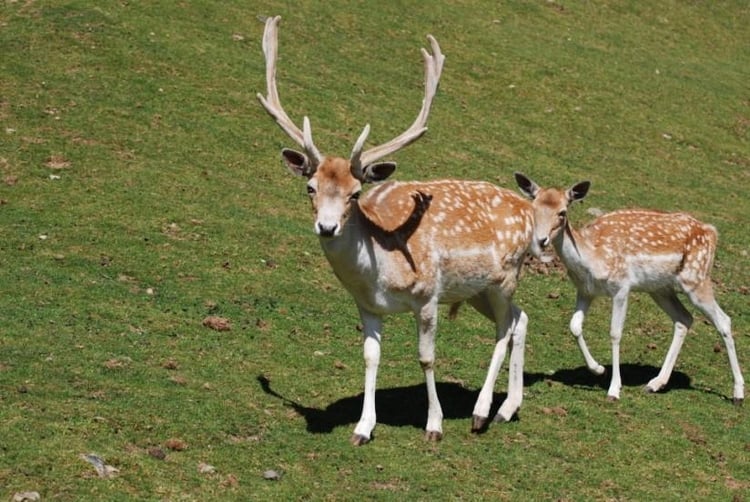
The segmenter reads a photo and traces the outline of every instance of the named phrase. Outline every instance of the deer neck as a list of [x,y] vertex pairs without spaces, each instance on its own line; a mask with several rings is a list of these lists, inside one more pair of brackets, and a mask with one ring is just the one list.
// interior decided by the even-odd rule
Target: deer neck
[[356,204],[352,209],[351,213],[345,222],[341,234],[334,238],[320,238],[321,247],[334,272],[341,282],[346,286],[353,281],[361,280],[373,267],[372,243],[365,230],[365,219]]
[[553,245],[558,255],[568,269],[577,268],[583,263],[582,248],[585,244],[578,231],[571,226],[569,222],[566,222],[565,227],[558,234],[553,241]]

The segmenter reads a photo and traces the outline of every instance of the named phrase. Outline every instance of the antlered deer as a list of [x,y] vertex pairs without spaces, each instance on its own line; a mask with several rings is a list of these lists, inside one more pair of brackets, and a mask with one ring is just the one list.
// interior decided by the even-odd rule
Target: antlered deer
[[485,381],[474,409],[473,430],[483,428],[489,414],[495,381],[510,343],[509,394],[497,413],[497,420],[510,420],[522,402],[523,364],[527,316],[511,302],[524,254],[532,238],[532,205],[521,196],[488,183],[448,180],[425,182],[386,182],[360,196],[363,185],[387,179],[396,168],[394,162],[376,162],[422,137],[445,59],[435,38],[428,36],[433,53],[422,50],[425,67],[425,93],[421,110],[413,124],[402,134],[385,144],[362,151],[370,129],[368,124],[356,142],[349,159],[322,155],[313,143],[309,119],[304,118],[302,131],[288,118],[279,101],[275,76],[279,16],[267,19],[262,43],[266,61],[267,96],[257,95],[261,103],[278,124],[305,152],[282,149],[282,157],[292,174],[305,177],[315,219],[314,231],[336,276],[355,300],[363,326],[365,373],[363,410],[350,442],[358,446],[369,441],[376,423],[375,392],[384,314],[413,312],[417,322],[419,360],[423,370],[428,396],[427,440],[439,440],[442,436],[442,412],[436,390],[434,367],[438,303],[454,305],[466,301],[496,323],[496,344]]
[[744,383],[738,362],[731,330],[731,321],[715,301],[710,275],[717,245],[717,230],[712,226],[701,222],[687,214],[631,209],[604,214],[583,228],[576,230],[569,225],[568,205],[586,196],[590,185],[586,180],[566,190],[542,188],[521,173],[515,173],[516,180],[522,192],[532,199],[535,220],[534,239],[542,249],[552,243],[577,289],[576,308],[569,325],[589,369],[596,374],[602,375],[605,369],[592,358],[582,335],[584,318],[593,299],[598,296],[612,297],[612,312],[610,332],[612,347],[612,373],[608,396],[611,401],[619,399],[621,387],[619,348],[630,290],[648,292],[658,306],[668,314],[674,324],[673,339],[659,374],[647,383],[646,391],[657,392],[667,384],[693,317],[678,299],[677,290],[684,292],[695,306],[709,318],[724,340],[734,380],[733,401],[739,405],[744,397]]

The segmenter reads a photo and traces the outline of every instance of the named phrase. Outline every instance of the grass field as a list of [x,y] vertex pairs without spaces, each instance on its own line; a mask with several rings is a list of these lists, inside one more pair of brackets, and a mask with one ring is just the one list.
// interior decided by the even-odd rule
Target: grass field
[[[652,396],[640,390],[657,372],[671,339],[670,321],[644,296],[632,296],[621,352],[624,386],[620,403],[605,402],[608,378],[589,375],[567,328],[576,293],[561,272],[525,271],[516,299],[531,317],[527,342],[524,403],[517,420],[471,435],[471,411],[493,347],[493,327],[467,307],[453,323],[441,316],[436,373],[445,418],[443,442],[423,441],[426,399],[411,316],[388,318],[378,385],[378,424],[373,442],[356,449],[347,443],[361,408],[363,361],[356,307],[331,272],[314,235],[303,182],[289,175],[278,160],[281,147],[294,147],[255,101],[265,85],[261,17],[281,14],[279,88],[285,108],[296,121],[309,114],[319,149],[346,156],[365,123],[372,124],[371,143],[387,141],[411,123],[420,105],[423,73],[418,50],[432,33],[448,58],[425,138],[392,158],[400,164],[394,179],[469,178],[514,187],[512,172],[519,169],[546,186],[592,180],[587,205],[574,208],[572,220],[584,222],[589,206],[607,210],[630,206],[689,211],[719,228],[720,242],[714,273],[719,302],[731,317],[741,366],[750,369],[750,277],[747,247],[750,176],[750,9],[747,2],[517,1],[373,2],[169,1],[3,0],[0,14],[0,499],[35,490],[43,500],[399,500],[750,500],[750,423],[745,409],[732,406],[730,368],[716,332],[698,313],[667,390]],[[596,302],[586,323],[588,345],[601,363],[609,365],[609,302]],[[80,455],[94,453],[120,472],[104,480]],[[209,315],[228,320],[230,330],[216,330],[203,324]],[[501,371],[495,403],[504,396],[507,372]]]

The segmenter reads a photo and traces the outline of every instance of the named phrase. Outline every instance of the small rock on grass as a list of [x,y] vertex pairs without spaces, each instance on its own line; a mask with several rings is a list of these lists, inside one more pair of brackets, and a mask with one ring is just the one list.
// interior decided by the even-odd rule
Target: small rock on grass
[[28,491],[24,492],[19,492],[15,493],[12,499],[13,502],[27,502],[40,501],[41,499],[40,494],[35,491]]
[[209,316],[204,318],[202,322],[203,326],[207,327],[216,331],[227,331],[231,330],[231,324],[229,320],[225,318],[217,316]]
[[281,479],[281,473],[275,470],[271,469],[264,471],[263,476],[264,480],[277,481]]
[[184,440],[177,438],[171,438],[165,441],[164,446],[168,449],[174,451],[183,451],[188,448],[188,444]]
[[104,478],[109,478],[119,473],[119,469],[105,463],[103,459],[97,455],[92,453],[87,454],[81,454],[80,458],[90,463],[96,470],[99,477]]
[[166,458],[166,453],[161,448],[157,447],[152,447],[148,449],[148,454],[153,458],[160,460],[165,460]]
[[212,465],[202,462],[201,461],[198,465],[198,472],[202,474],[213,474],[216,472],[216,468]]

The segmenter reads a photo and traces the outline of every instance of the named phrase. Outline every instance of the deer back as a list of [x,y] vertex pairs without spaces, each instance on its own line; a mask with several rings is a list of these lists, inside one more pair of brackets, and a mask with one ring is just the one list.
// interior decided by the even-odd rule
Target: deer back
[[356,229],[360,239],[369,243],[370,250],[364,262],[379,274],[377,287],[392,292],[407,291],[420,297],[437,297],[441,303],[451,303],[469,298],[491,285],[505,284],[514,288],[518,272],[532,235],[533,219],[530,203],[513,192],[484,182],[442,180],[429,182],[387,182],[372,189],[359,200]]
[[578,244],[585,242],[589,251],[596,260],[605,264],[609,275],[613,277],[632,277],[638,283],[670,282],[677,275],[697,284],[709,277],[713,263],[717,242],[717,233],[714,227],[704,223],[685,213],[672,213],[649,210],[632,209],[617,211],[603,215],[578,231]]

